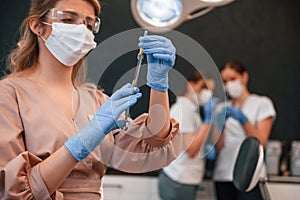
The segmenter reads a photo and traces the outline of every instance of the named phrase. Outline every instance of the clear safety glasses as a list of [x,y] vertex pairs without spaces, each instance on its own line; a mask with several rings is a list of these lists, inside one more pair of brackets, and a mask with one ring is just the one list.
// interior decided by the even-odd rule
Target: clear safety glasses
[[72,11],[63,11],[57,8],[51,8],[46,16],[52,19],[62,23],[73,24],[81,24],[82,22],[86,25],[88,29],[94,33],[98,33],[100,28],[101,21],[100,18],[93,16],[84,16],[83,18],[82,14]]

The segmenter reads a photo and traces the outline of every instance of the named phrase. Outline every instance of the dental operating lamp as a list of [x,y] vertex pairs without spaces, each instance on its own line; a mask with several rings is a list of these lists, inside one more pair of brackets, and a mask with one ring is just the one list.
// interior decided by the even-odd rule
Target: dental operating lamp
[[154,32],[164,32],[170,29],[175,29],[183,23],[201,16],[209,12],[215,8],[226,5],[233,2],[235,0],[131,0],[131,10],[134,18],[137,23],[142,27],[146,29],[150,30]]

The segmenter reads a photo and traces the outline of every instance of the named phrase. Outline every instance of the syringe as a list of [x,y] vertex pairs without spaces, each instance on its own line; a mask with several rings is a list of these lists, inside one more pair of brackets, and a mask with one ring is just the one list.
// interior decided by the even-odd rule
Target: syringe
[[[132,87],[133,85],[135,91],[137,88],[137,83],[139,75],[142,62],[142,61],[144,57],[144,51],[142,47],[141,49],[140,47],[139,52],[137,56],[137,64],[136,66],[134,78],[132,82]],[[126,125],[124,129],[125,130],[127,130],[129,123],[128,119],[129,117],[129,107],[125,112],[125,117]],[[148,33],[148,31],[144,31],[144,35],[145,37]]]
[[[135,74],[134,78],[132,82],[132,84],[135,88],[137,85],[137,83],[139,75],[142,62],[142,61],[144,57],[144,53],[143,55],[144,51],[142,47],[141,49],[140,47],[139,52],[137,56],[137,60],[138,60],[135,72]],[[145,37],[148,33],[148,31],[144,31],[144,35]]]

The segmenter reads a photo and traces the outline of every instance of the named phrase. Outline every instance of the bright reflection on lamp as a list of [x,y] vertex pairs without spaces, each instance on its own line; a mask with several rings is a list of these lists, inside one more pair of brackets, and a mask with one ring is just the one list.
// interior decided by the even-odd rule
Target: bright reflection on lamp
[[138,0],[137,4],[137,8],[143,20],[144,20],[150,24],[157,27],[164,27],[169,25],[172,24],[179,19],[182,12],[182,5],[181,0]]

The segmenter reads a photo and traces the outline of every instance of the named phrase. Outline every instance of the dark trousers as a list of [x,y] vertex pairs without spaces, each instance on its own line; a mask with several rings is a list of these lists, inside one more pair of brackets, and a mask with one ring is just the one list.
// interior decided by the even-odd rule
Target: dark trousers
[[257,184],[251,191],[247,192],[242,192],[236,189],[236,188],[232,182],[215,182],[215,188],[217,200],[263,200],[259,187]]
[[159,192],[161,200],[195,200],[196,198],[196,193],[198,189],[199,186],[197,185],[187,185],[179,183],[174,181],[170,178],[161,170],[159,177]]

